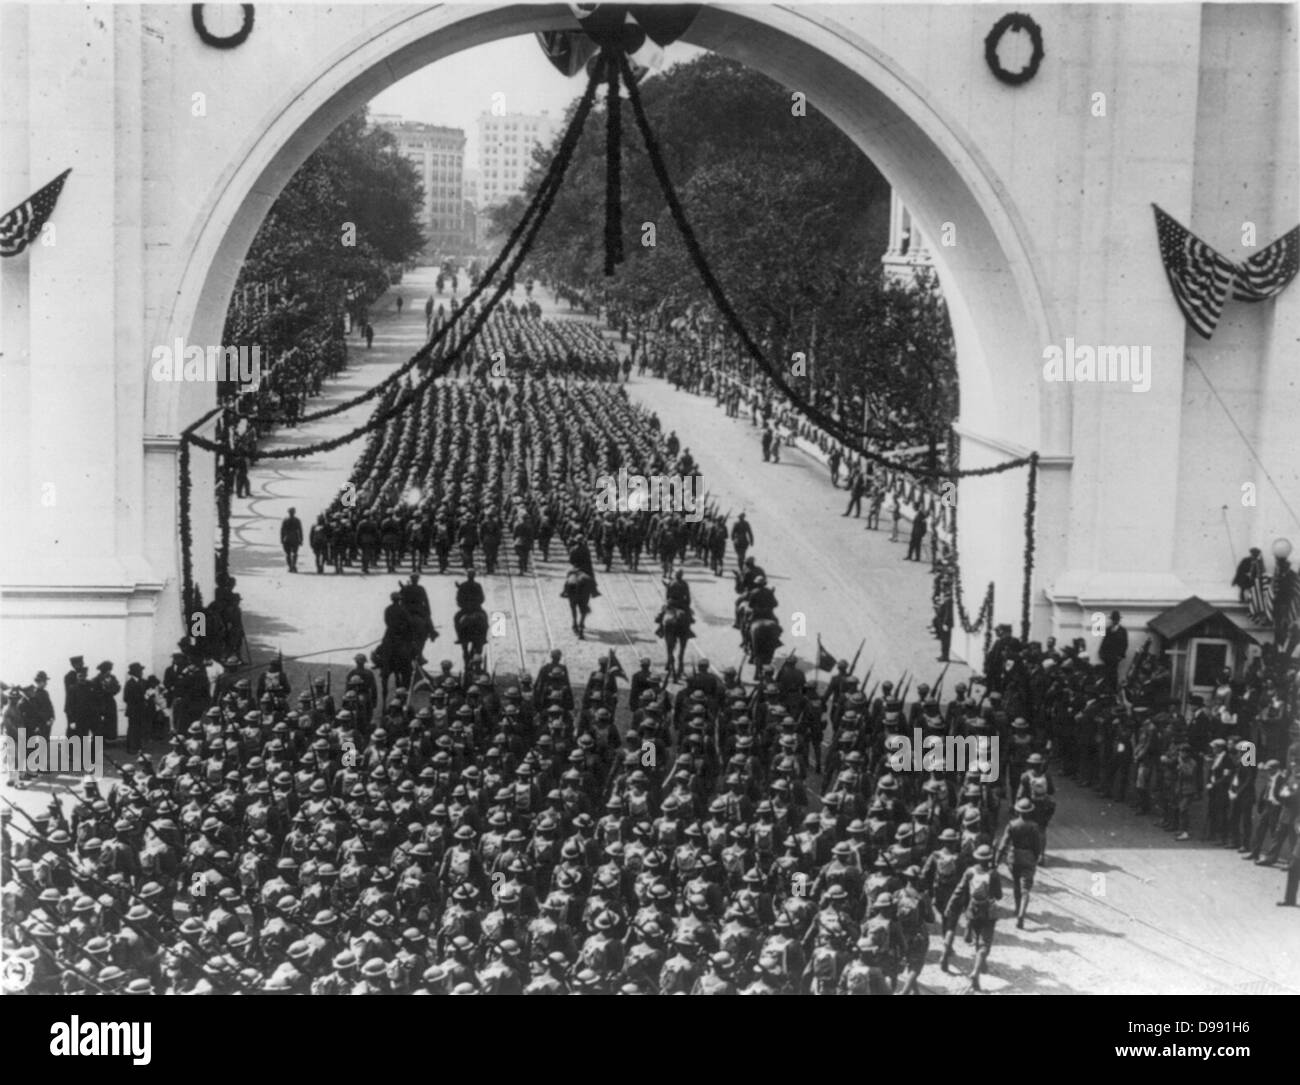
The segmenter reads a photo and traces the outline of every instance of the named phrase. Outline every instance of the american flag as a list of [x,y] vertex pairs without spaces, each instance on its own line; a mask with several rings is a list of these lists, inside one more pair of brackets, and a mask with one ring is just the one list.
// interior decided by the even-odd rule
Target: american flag
[[53,211],[65,181],[72,169],[68,169],[21,204],[14,208],[0,219],[0,256],[8,257],[18,255],[38,236],[43,226]]
[[1255,626],[1268,627],[1273,625],[1273,612],[1271,582],[1272,578],[1266,573],[1263,561],[1255,561],[1251,569],[1252,575],[1250,585],[1246,590],[1246,600],[1250,619]]
[[[1286,631],[1300,619],[1300,588],[1295,571],[1287,567],[1279,567],[1280,581],[1266,573],[1263,561],[1256,561],[1252,569],[1252,580],[1246,591],[1246,601],[1250,620],[1255,626],[1272,627],[1276,630],[1279,643],[1284,639]],[[1280,596],[1284,611],[1278,612],[1276,605]]]
[[1213,333],[1237,270],[1232,262],[1207,245],[1153,204],[1155,211],[1160,252],[1171,288],[1187,320],[1202,337],[1209,339]]
[[1265,300],[1274,296],[1287,286],[1300,268],[1300,225],[1270,245],[1237,266],[1233,297],[1239,300],[1250,301]]

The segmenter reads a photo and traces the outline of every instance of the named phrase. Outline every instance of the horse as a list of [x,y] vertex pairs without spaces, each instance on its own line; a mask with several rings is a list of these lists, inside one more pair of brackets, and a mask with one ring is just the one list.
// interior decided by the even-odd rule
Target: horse
[[782,626],[775,618],[753,618],[746,629],[745,646],[748,657],[758,668],[764,668],[771,664],[775,652],[781,645]]
[[481,606],[471,610],[464,610],[457,613],[454,620],[456,635],[456,642],[462,646],[463,666],[467,671],[471,659],[481,654],[486,643],[489,621],[486,611]]
[[394,679],[396,688],[409,688],[413,665],[416,661],[424,659],[411,642],[399,642],[386,637],[371,655],[371,659],[378,671],[381,679],[381,706],[386,704],[388,699],[388,686],[390,677]]
[[596,587],[594,578],[582,570],[572,569],[566,577],[561,597],[567,599],[570,606],[573,632],[581,639],[585,639],[585,618],[590,612],[589,604]]
[[687,612],[679,608],[670,606],[665,608],[662,620],[662,631],[660,635],[666,644],[667,654],[667,676],[670,680],[683,674],[684,652],[691,635],[687,632],[689,625]]

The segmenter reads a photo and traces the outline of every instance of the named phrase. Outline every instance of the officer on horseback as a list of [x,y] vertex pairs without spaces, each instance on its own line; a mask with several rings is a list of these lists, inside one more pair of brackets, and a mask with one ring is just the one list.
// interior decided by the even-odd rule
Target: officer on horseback
[[755,621],[764,620],[775,620],[775,612],[779,604],[774,592],[767,584],[766,577],[758,574],[753,581],[753,587],[742,596],[737,608],[739,627],[742,633],[741,647],[749,649],[750,630]]
[[687,624],[684,636],[688,640],[693,637],[693,613],[689,583],[685,579],[683,570],[679,567],[675,573],[673,579],[664,581],[666,588],[666,601],[656,618],[656,636],[663,638],[663,618],[668,609],[675,608],[685,613]]
[[460,613],[482,608],[485,603],[485,595],[482,585],[476,581],[476,569],[470,566],[466,571],[466,581],[456,583],[456,605]]
[[454,619],[454,625],[457,636],[457,641],[465,650],[467,665],[471,649],[482,648],[473,628],[468,623],[472,616],[483,614],[480,631],[486,631],[486,615],[484,614],[485,594],[483,587],[476,579],[476,568],[466,567],[466,581],[456,583],[456,598],[457,612]]

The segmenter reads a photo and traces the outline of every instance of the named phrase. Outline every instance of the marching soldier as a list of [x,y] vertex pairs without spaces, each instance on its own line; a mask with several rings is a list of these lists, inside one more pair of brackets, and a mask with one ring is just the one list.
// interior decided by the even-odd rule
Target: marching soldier
[[[994,852],[989,844],[981,844],[972,852],[973,865],[966,870],[948,903],[947,910],[952,919],[964,914],[969,932],[973,940],[975,956],[970,975],[970,990],[980,991],[979,978],[984,968],[994,936],[996,920],[996,902],[1002,898],[1001,878],[993,865]],[[949,951],[946,945],[940,968],[947,971]]]
[[1007,826],[998,849],[997,863],[1009,861],[1012,878],[1017,928],[1023,929],[1038,860],[1042,850],[1041,836],[1038,827],[1032,819],[1035,804],[1029,797],[1018,799],[1014,806],[1015,814]]

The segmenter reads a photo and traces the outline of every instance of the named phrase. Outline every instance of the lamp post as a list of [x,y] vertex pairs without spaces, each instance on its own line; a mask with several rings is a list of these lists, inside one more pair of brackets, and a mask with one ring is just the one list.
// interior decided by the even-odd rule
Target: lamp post
[[1273,601],[1274,635],[1275,643],[1281,651],[1287,640],[1291,623],[1291,616],[1295,603],[1297,587],[1296,582],[1296,574],[1289,565],[1289,560],[1293,547],[1289,539],[1279,538],[1274,540],[1272,547],[1272,553],[1275,560],[1275,570],[1273,580]]

